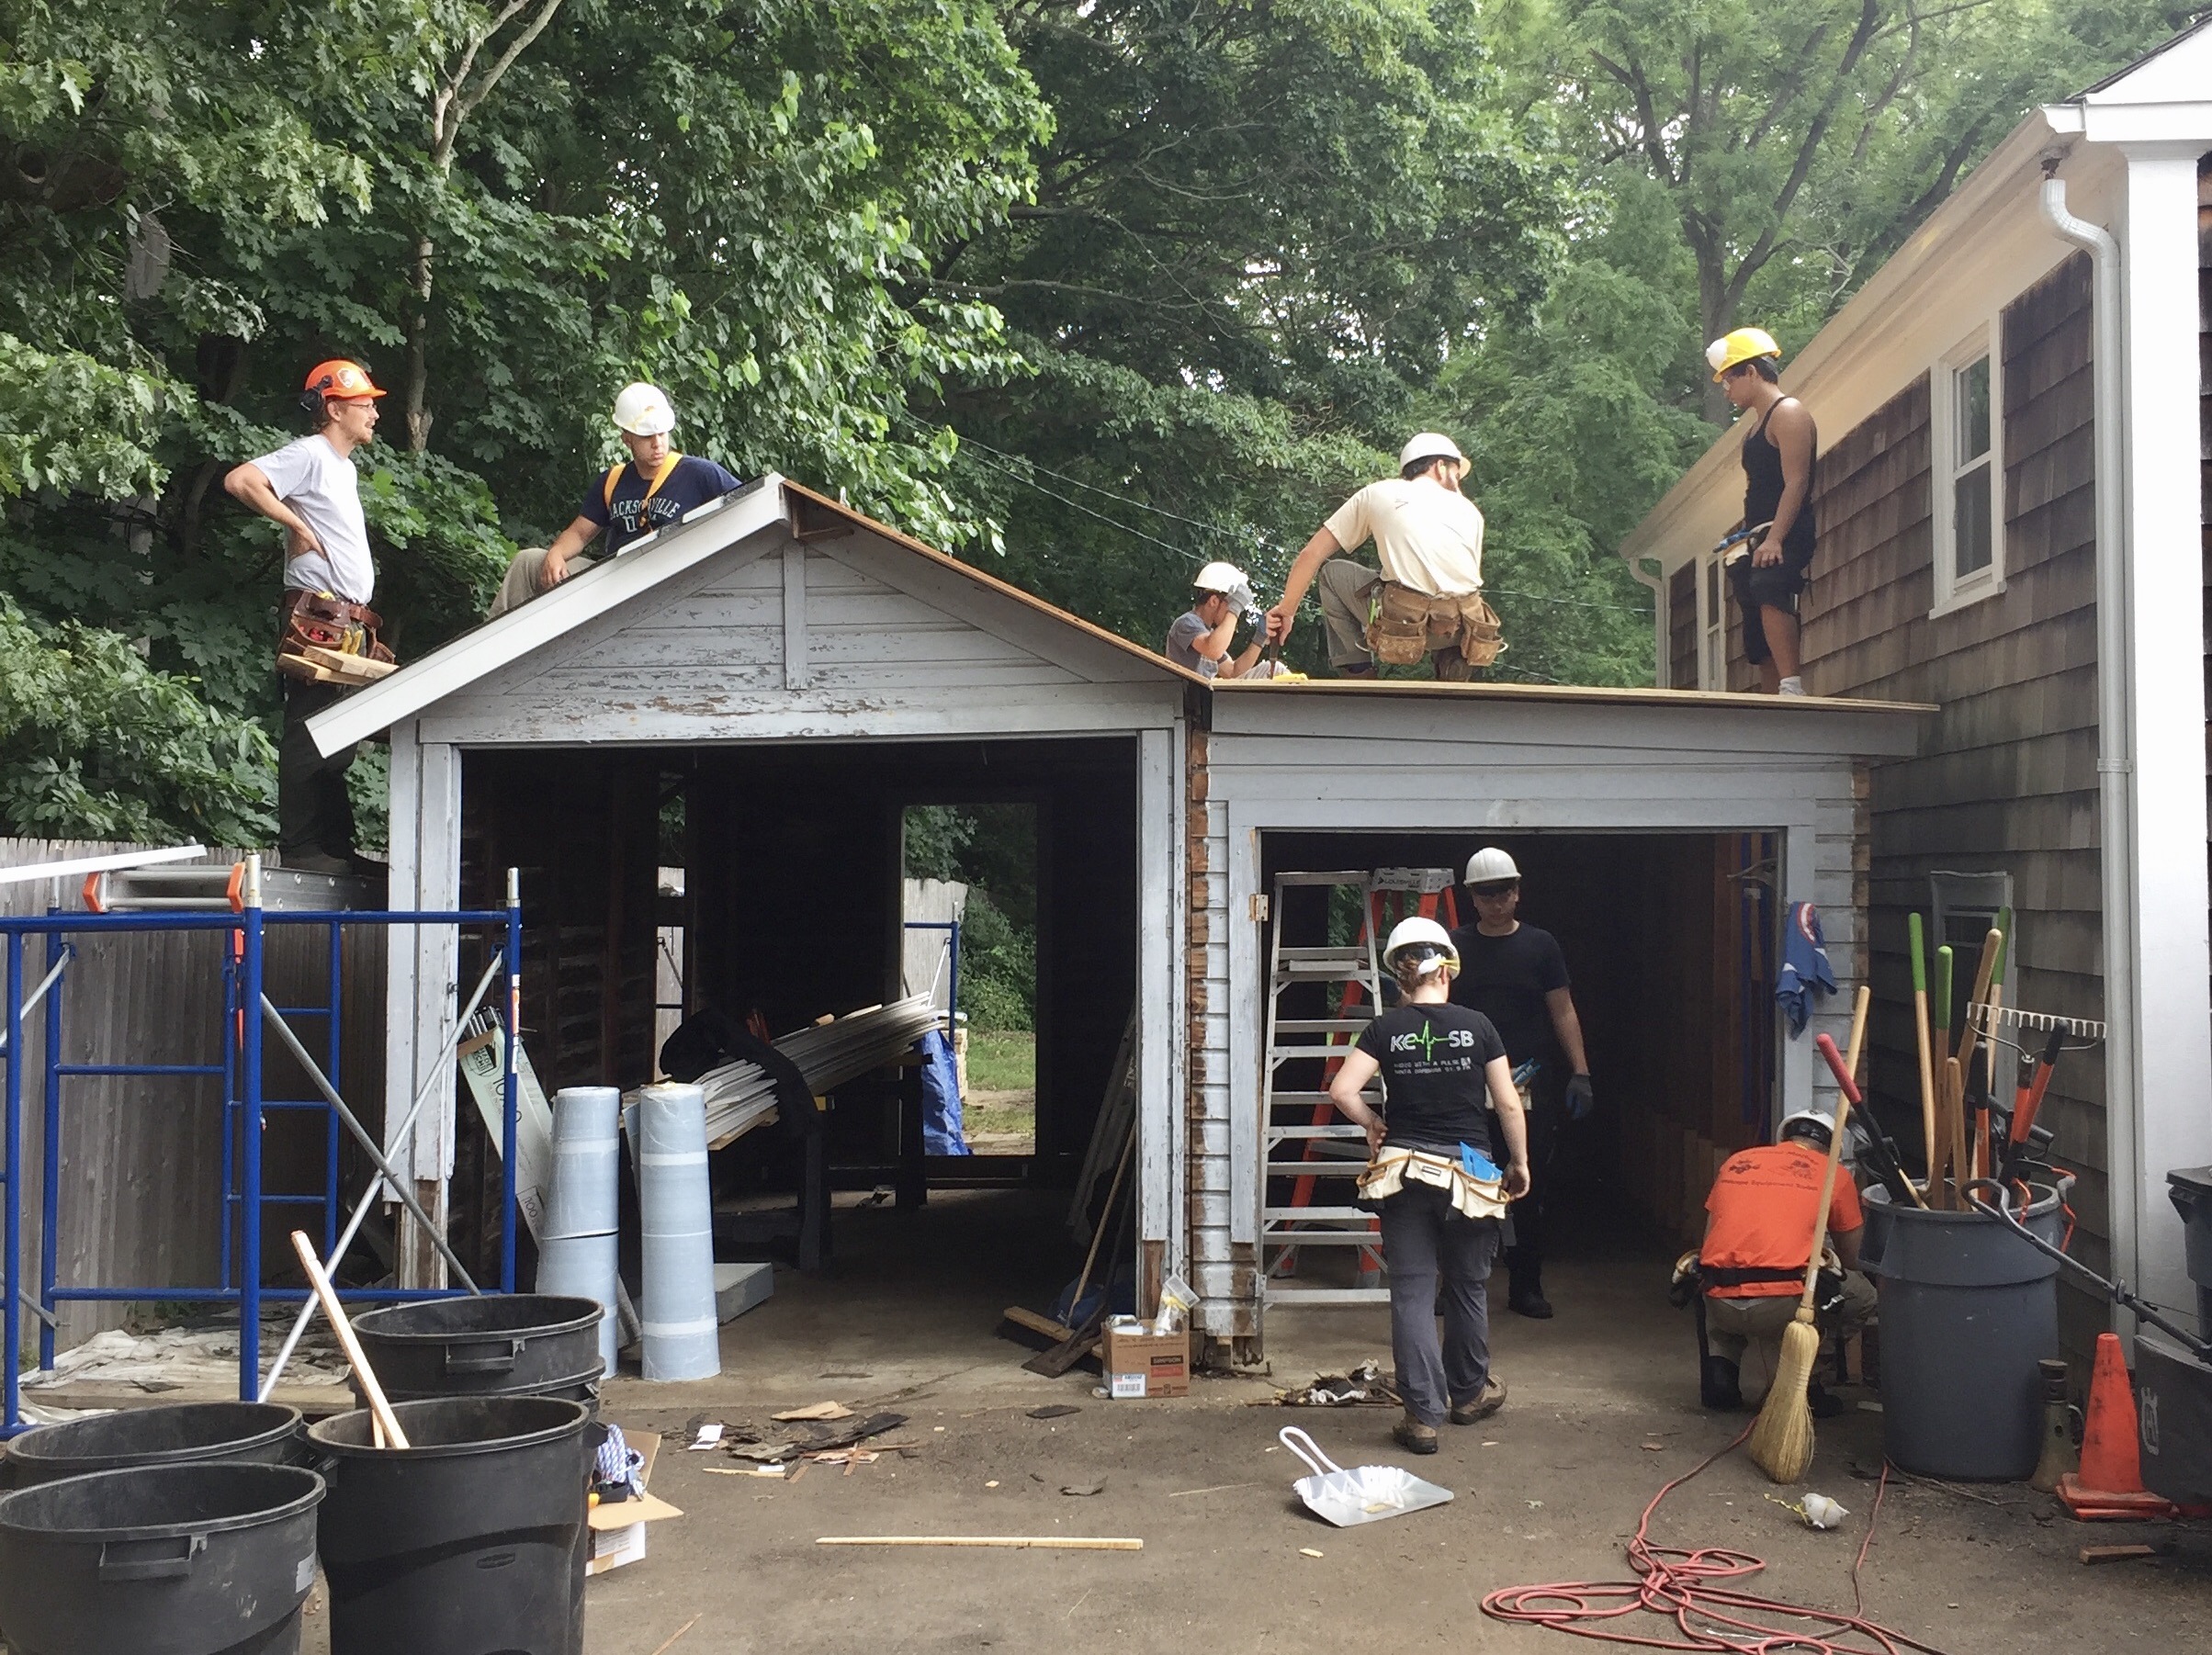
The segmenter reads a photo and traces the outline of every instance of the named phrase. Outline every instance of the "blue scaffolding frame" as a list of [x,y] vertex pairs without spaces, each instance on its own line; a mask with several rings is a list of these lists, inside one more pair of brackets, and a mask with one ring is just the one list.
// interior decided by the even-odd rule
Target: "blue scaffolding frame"
[[[341,1102],[333,1087],[341,1052],[342,940],[346,926],[502,928],[486,978],[503,968],[506,983],[502,1016],[506,1030],[501,1158],[501,1293],[514,1291],[516,1240],[515,1156],[521,943],[520,894],[511,871],[504,909],[268,911],[260,903],[258,877],[244,880],[242,904],[234,912],[51,912],[40,917],[0,917],[5,947],[5,1204],[0,1215],[0,1252],[6,1300],[0,1309],[0,1437],[19,1433],[23,1316],[27,1307],[40,1320],[40,1369],[53,1368],[56,1307],[63,1302],[153,1300],[238,1305],[240,1399],[255,1401],[259,1388],[261,1312],[264,1302],[302,1302],[309,1290],[264,1285],[261,1240],[263,1214],[267,1207],[321,1206],[325,1256],[339,1242]],[[69,1078],[220,1076],[223,1182],[218,1286],[60,1284],[56,1279],[62,1086]],[[62,1063],[62,1000],[73,937],[164,931],[212,933],[229,940],[221,972],[221,1056],[215,1064]],[[19,1054],[26,1019],[24,975],[26,943],[32,937],[45,938],[45,975],[31,997],[44,999],[43,1121],[40,1278],[35,1302],[26,1288],[21,1260],[24,1075]],[[262,1187],[262,1140],[268,1112],[316,1109],[325,1114],[324,1186],[321,1191],[267,1193]],[[327,1005],[275,1008],[264,994],[265,942],[271,926],[319,926],[327,929]],[[267,1098],[264,1094],[264,1008],[279,1019],[324,1019],[323,1098]],[[340,1298],[384,1302],[451,1297],[480,1289],[349,1288]]]

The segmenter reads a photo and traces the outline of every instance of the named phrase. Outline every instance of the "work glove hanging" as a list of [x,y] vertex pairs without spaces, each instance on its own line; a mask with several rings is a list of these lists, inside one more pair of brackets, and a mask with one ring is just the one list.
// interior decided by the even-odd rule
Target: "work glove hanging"
[[1570,1120],[1580,1121],[1588,1117],[1594,1107],[1594,1092],[1590,1076],[1586,1074],[1575,1074],[1570,1079],[1564,1090],[1564,1103]]

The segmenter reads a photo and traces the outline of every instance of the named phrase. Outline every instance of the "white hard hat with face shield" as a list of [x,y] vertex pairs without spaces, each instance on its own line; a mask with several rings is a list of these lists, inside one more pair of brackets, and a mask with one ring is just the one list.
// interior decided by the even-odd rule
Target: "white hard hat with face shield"
[[1426,977],[1437,971],[1446,969],[1456,974],[1460,966],[1459,956],[1448,932],[1437,920],[1415,916],[1398,922],[1387,939],[1382,955],[1382,964],[1395,974],[1402,963],[1409,961],[1417,963],[1417,976]]

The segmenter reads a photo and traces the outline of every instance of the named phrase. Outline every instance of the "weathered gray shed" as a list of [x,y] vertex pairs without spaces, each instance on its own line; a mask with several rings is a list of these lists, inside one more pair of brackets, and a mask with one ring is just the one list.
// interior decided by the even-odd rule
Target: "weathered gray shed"
[[[523,864],[528,1038],[548,1085],[649,1076],[655,817],[663,796],[685,796],[694,996],[767,1006],[774,1027],[885,997],[897,973],[898,806],[998,795],[1038,804],[1041,861],[1038,1178],[1073,1172],[1126,1018],[1135,1015],[1139,1106],[1137,1269],[1146,1287],[1177,1269],[1201,1288],[1206,1333],[1256,1349],[1265,1308],[1254,1245],[1263,1194],[1258,1102],[1270,880],[1278,868],[1460,862],[1475,843],[1500,838],[1547,880],[1553,908],[1590,908],[1573,943],[1592,1023],[1654,1032],[1602,1041],[1629,1164],[1665,1162],[1673,1194],[1646,1202],[1664,1220],[1724,1140],[1705,1129],[1712,1012],[1728,996],[1738,834],[1772,844],[1774,895],[1821,903],[1836,970],[1847,987],[1859,976],[1864,758],[1912,750],[1913,708],[1678,692],[1412,683],[1208,684],[1156,656],[773,475],[354,696],[315,721],[325,747],[391,732],[392,906],[449,906],[498,867]],[[434,937],[390,965],[389,1098],[396,1120],[443,1047],[446,996],[456,964]],[[449,1105],[394,1152],[430,1201],[447,1199],[458,1134]],[[1753,1135],[1815,1084],[1805,1042],[1782,1042],[1778,1083],[1741,1098],[1742,1130]],[[1731,1003],[1725,1015],[1766,1039],[1771,1009]],[[1679,1130],[1658,1127],[1657,1098],[1671,1086]],[[1556,922],[1533,888],[1529,918]]]

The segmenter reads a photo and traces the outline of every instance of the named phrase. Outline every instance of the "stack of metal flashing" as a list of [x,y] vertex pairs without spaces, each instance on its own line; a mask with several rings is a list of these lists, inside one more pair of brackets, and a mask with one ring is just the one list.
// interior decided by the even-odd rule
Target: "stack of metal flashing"
[[[922,993],[808,1027],[777,1039],[772,1043],[800,1068],[811,1094],[820,1096],[896,1059],[940,1020],[931,994]],[[757,1064],[740,1060],[705,1072],[696,1081],[705,1097],[706,1141],[717,1149],[777,1117],[774,1081]]]

